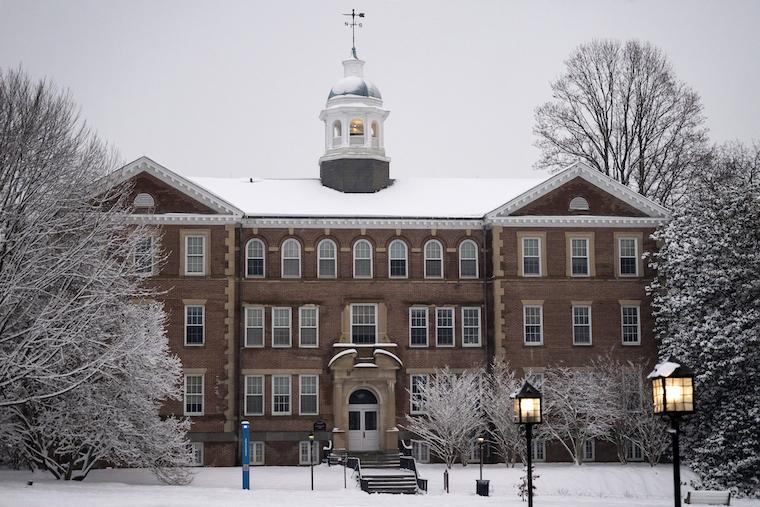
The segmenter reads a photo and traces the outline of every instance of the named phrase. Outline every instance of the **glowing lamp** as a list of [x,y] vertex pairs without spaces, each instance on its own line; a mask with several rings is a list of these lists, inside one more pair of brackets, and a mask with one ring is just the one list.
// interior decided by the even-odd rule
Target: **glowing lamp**
[[538,424],[542,422],[542,400],[541,393],[534,387],[526,381],[525,381],[520,390],[513,395],[514,401],[514,421],[519,424]]
[[655,414],[666,415],[688,414],[694,412],[694,371],[672,356],[668,359],[658,364],[648,376],[652,383],[653,410]]

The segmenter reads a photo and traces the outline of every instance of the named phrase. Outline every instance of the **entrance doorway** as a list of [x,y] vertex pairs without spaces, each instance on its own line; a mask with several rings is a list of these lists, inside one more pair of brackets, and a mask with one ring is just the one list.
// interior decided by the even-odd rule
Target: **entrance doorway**
[[373,451],[378,450],[379,446],[378,423],[378,412],[379,408],[376,396],[370,391],[366,389],[358,389],[351,394],[349,398],[348,413],[348,442],[349,450],[356,451]]

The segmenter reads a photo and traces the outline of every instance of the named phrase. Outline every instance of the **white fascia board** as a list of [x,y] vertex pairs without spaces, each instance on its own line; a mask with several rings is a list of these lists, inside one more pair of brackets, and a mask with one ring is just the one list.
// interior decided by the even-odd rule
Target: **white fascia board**
[[142,172],[146,172],[179,191],[221,213],[242,216],[243,212],[230,203],[200,186],[159,164],[146,156],[143,156],[115,171],[101,180],[103,185],[111,188],[124,182]]
[[221,225],[240,223],[240,216],[227,214],[223,215],[207,214],[189,214],[178,213],[174,214],[129,214],[127,221],[131,223],[148,224],[162,224],[162,225],[179,223],[189,225],[202,225],[206,224]]
[[583,179],[651,217],[668,219],[672,216],[668,209],[645,197],[606,175],[590,167],[582,161],[578,161],[548,179],[509,201],[498,208],[486,214],[486,219],[491,219],[506,216],[522,208],[573,179],[579,176]]
[[244,227],[259,228],[307,228],[320,229],[324,228],[345,229],[365,228],[372,229],[478,229],[483,227],[484,221],[480,219],[451,219],[419,218],[403,218],[383,217],[373,218],[349,217],[345,218],[327,217],[246,217],[242,221]]
[[553,227],[596,227],[619,228],[655,228],[665,224],[670,220],[666,217],[633,217],[611,216],[575,215],[569,216],[524,215],[526,216],[499,216],[485,219],[487,224],[508,227],[540,227],[544,228]]

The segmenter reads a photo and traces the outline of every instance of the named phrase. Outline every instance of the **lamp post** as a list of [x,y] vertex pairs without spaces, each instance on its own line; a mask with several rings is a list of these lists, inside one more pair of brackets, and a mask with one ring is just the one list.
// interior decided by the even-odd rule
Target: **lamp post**
[[680,459],[679,452],[679,424],[681,416],[694,412],[694,371],[672,356],[656,366],[648,376],[652,383],[653,413],[669,417],[671,427],[670,432],[672,436],[674,487],[674,507],[681,507]]
[[313,432],[309,434],[309,458],[310,464],[311,486],[311,490],[314,491],[314,487],[313,456],[313,445],[315,436]]
[[483,478],[483,445],[485,441],[484,436],[483,438],[482,436],[477,438],[477,442],[479,446],[480,468],[480,479],[482,482]]
[[532,425],[542,423],[542,400],[541,393],[526,380],[520,390],[513,394],[514,402],[514,419],[515,423],[525,425],[527,444],[527,469],[528,507],[533,507],[532,474],[532,449],[531,445],[532,437]]

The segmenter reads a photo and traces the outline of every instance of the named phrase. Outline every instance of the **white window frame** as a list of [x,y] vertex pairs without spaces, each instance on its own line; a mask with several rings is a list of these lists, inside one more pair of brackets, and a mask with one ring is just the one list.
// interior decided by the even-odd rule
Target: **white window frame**
[[[480,307],[461,307],[461,325],[462,347],[480,347],[482,343],[482,313]],[[465,311],[476,310],[478,322],[477,327],[477,343],[466,343],[465,322]],[[471,326],[467,326],[468,329],[473,327]]]
[[[408,246],[405,241],[397,238],[391,241],[388,247],[388,274],[389,278],[396,279],[405,279],[409,277],[409,250]],[[392,248],[395,243],[400,243],[403,247],[404,251],[404,255],[403,259],[405,268],[404,269],[405,273],[403,276],[397,275],[393,275],[392,272],[391,265],[393,260],[401,260],[398,258],[394,258],[392,255]]]
[[[292,307],[271,307],[271,318],[272,336],[271,338],[272,348],[288,348],[292,347],[292,325],[293,321],[292,316]],[[276,325],[275,312],[279,310],[287,310],[288,319],[288,323],[287,327],[288,331],[288,343],[287,345],[275,343],[275,330],[280,329],[285,329],[285,326],[280,325]]]
[[[642,450],[641,446],[635,443],[630,440],[626,440],[626,460],[633,462],[639,462],[644,461],[643,448]],[[638,456],[636,456],[635,450],[638,449]]]
[[[617,270],[620,277],[629,277],[633,278],[639,276],[639,260],[640,256],[639,254],[638,237],[618,237],[618,257],[617,261],[618,263]],[[635,273],[622,273],[622,258],[634,258]],[[623,249],[622,245],[623,241],[634,241],[634,256],[623,256]]]
[[197,441],[191,441],[190,444],[192,455],[193,461],[191,466],[198,467],[204,466],[204,459],[205,455],[204,448],[204,443]]
[[[317,277],[331,279],[337,278],[338,274],[338,266],[337,262],[338,254],[338,248],[336,242],[328,238],[326,238],[319,241],[317,245]],[[322,273],[322,261],[332,261],[332,264],[334,273],[331,275]],[[322,254],[321,248],[323,244],[332,244],[333,253],[333,257],[323,257]]]
[[[184,266],[185,276],[206,276],[206,236],[199,234],[189,234],[184,236],[185,249],[184,253],[185,257],[185,261]],[[202,251],[200,255],[196,254],[192,254],[192,257],[201,257],[201,271],[189,271],[190,264],[188,261],[191,256],[189,252],[189,240],[192,238],[201,238],[201,249]]]
[[[353,261],[353,278],[358,279],[372,279],[374,276],[374,255],[372,243],[365,239],[359,239],[354,244],[352,249]],[[369,275],[363,275],[357,274],[357,261],[369,261]],[[369,249],[369,258],[357,258],[357,248],[365,243]]]
[[[265,409],[265,377],[262,375],[246,375],[244,378],[244,414],[247,416],[263,416]],[[261,397],[261,412],[255,412],[249,409],[248,399],[250,397]],[[261,391],[260,393],[250,393],[249,386],[248,380],[253,378],[260,379]]]
[[311,443],[311,462],[314,464],[319,464],[319,447],[320,443],[315,440],[313,441],[299,441],[299,465],[310,465],[309,460],[309,447]]
[[425,414],[424,401],[419,393],[415,394],[415,377],[423,378],[425,383],[429,382],[429,375],[425,373],[421,373],[417,374],[409,374],[409,400],[410,404],[409,411],[410,415],[416,415]]
[[[149,277],[155,275],[155,238],[151,235],[146,235],[136,239],[135,248],[133,254],[133,258],[135,266],[135,271],[138,276],[145,277]],[[147,253],[140,252],[139,249],[140,242],[148,241],[148,246]],[[146,262],[149,269],[146,269]]]
[[[319,379],[319,375],[311,374],[303,374],[299,376],[299,415],[318,415],[320,412],[320,401],[319,392],[320,386]],[[313,412],[303,411],[302,399],[306,396],[313,396],[317,399],[315,404],[316,410]],[[303,389],[304,385],[303,380],[305,378],[315,378],[315,393],[307,393],[305,394]]]
[[[266,312],[264,306],[256,306],[252,307],[245,307],[244,316],[244,348],[263,348],[265,345],[266,333],[265,322]],[[261,317],[261,343],[258,345],[253,345],[249,344],[249,329],[254,329],[259,326],[249,326],[249,312],[255,312],[253,311],[259,312]]]
[[[308,305],[299,307],[299,348],[319,348],[319,307],[312,305]],[[314,329],[315,333],[315,344],[304,344],[302,338],[304,329]],[[303,315],[304,311],[314,311],[314,326],[304,326],[304,320]]]
[[[281,278],[301,278],[302,272],[302,250],[301,243],[294,238],[289,238],[282,242],[281,249]],[[285,260],[293,260],[298,259],[298,274],[285,274]],[[297,257],[291,257],[285,257],[286,245],[291,242],[295,243],[297,246]]]
[[[627,346],[636,346],[641,345],[641,311],[639,305],[635,305],[623,304],[620,311],[621,327],[621,339],[622,345]],[[625,341],[625,329],[626,325],[624,321],[624,313],[626,308],[636,308],[636,315],[637,341],[634,342],[630,341]]]
[[379,329],[378,324],[379,316],[378,303],[352,303],[350,306],[350,316],[349,314],[350,322],[350,334],[349,339],[352,344],[353,342],[353,337],[354,319],[353,319],[355,307],[362,306],[370,306],[374,307],[374,328],[375,340],[374,344],[378,342],[378,338]]
[[[544,344],[543,309],[543,305],[529,304],[523,304],[523,332],[524,340],[523,342],[525,346],[541,346]],[[539,321],[540,341],[538,342],[528,341],[527,338],[527,308],[539,308]],[[529,324],[533,326],[536,324]]]
[[590,462],[595,461],[595,439],[590,438],[585,441],[584,445],[583,454],[583,462]]
[[[245,273],[245,278],[266,278],[266,258],[267,248],[265,242],[258,238],[251,238],[246,244],[245,250],[246,254]],[[258,275],[254,274],[249,274],[248,269],[248,264],[250,260],[254,260],[257,259],[261,259],[262,263],[262,274]],[[261,248],[261,257],[254,257],[250,255],[250,247],[254,244],[259,244]]]
[[[593,343],[593,334],[592,313],[592,309],[591,305],[572,305],[571,314],[571,318],[573,345],[576,346],[591,346]],[[588,319],[589,339],[588,343],[578,342],[576,338],[576,326],[580,327],[584,324],[576,324],[575,315],[576,309],[582,309],[580,308],[588,309]]]
[[[539,438],[534,438],[532,441],[532,450],[531,448],[533,462],[546,462],[546,440]],[[540,451],[540,457],[538,456]]]
[[[251,441],[249,453],[250,457],[250,464],[256,466],[261,466],[265,465],[266,460],[265,453],[266,446],[264,441]],[[260,459],[257,459],[257,448],[260,449]]]
[[[590,253],[591,240],[587,237],[570,237],[570,273],[572,277],[578,277],[585,278],[591,276]],[[585,248],[586,256],[577,256],[573,255],[573,243],[576,241],[581,241],[585,243]],[[585,259],[586,263],[586,273],[574,273],[574,266],[573,259]]]
[[[205,345],[205,324],[206,320],[205,313],[205,305],[201,304],[184,304],[184,333],[183,338],[184,346],[191,347],[201,347]],[[188,337],[187,333],[189,325],[188,324],[188,311],[190,307],[195,308],[201,308],[201,335],[202,339],[200,343],[188,343]],[[195,325],[191,327],[199,327]]]
[[[458,249],[459,273],[459,278],[464,279],[477,279],[479,276],[479,251],[478,244],[474,240],[468,239],[461,242]],[[474,260],[475,264],[475,275],[462,275],[462,262],[465,260],[470,261]],[[462,255],[462,248],[466,245],[472,245],[475,250],[475,254],[474,259],[465,259]]]
[[[423,260],[424,278],[433,279],[444,279],[445,274],[444,269],[444,264],[445,250],[443,245],[440,241],[433,239],[426,241],[423,247]],[[428,261],[438,261],[440,265],[440,276],[433,276],[428,274],[428,266],[427,268]],[[432,244],[434,243],[438,245],[441,253],[439,258],[428,257],[428,245]]]
[[[205,374],[185,374],[184,377],[183,400],[183,414],[186,416],[200,416],[204,415],[205,403]],[[200,377],[201,381],[200,385],[201,389],[200,390],[201,410],[196,412],[190,412],[187,410],[188,400],[188,392],[187,390],[189,377]],[[189,396],[198,396],[198,393],[193,393]]]
[[[427,348],[429,345],[429,308],[425,306],[413,306],[409,308],[408,316],[409,314],[409,346],[412,348]],[[424,311],[425,319],[425,344],[417,344],[413,343],[412,338],[412,329],[422,329],[422,326],[412,326],[413,321],[412,314],[414,310],[420,310]]]
[[[292,375],[272,375],[272,414],[274,416],[283,416],[292,414]],[[276,394],[276,379],[287,379],[288,390],[288,394]],[[288,401],[288,411],[276,411],[276,400],[278,396],[286,396]]]
[[412,439],[412,456],[416,462],[424,464],[430,463],[430,447],[428,443],[422,440]]
[[[539,236],[527,236],[521,238],[522,244],[522,253],[521,264],[522,262],[521,270],[523,277],[540,277],[543,275],[542,262],[542,246],[541,242],[542,238]],[[526,258],[538,258],[538,273],[527,273],[525,270],[525,262]],[[531,256],[526,255],[526,240],[533,240],[537,241],[538,251],[538,256],[529,255]]]
[[[435,307],[435,336],[436,334],[435,346],[439,348],[452,348],[456,346],[456,313],[454,307]],[[439,342],[439,338],[438,331],[440,329],[451,329],[452,339],[452,343],[441,345]],[[439,312],[443,311],[448,311],[451,315],[451,326],[439,326]]]

